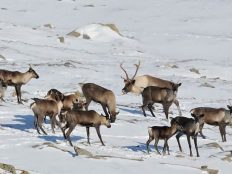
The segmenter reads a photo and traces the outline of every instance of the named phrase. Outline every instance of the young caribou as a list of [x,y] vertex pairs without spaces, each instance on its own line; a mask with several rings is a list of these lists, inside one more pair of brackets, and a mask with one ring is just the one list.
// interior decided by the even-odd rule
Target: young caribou
[[0,80],[1,80],[9,86],[14,86],[15,88],[18,103],[22,103],[21,94],[21,89],[22,85],[24,85],[29,82],[32,78],[34,78],[38,79],[39,77],[39,75],[33,70],[31,66],[30,66],[28,71],[24,73],[17,71],[13,71],[5,70],[1,69],[0,72]]
[[[125,85],[123,89],[122,88],[122,93],[125,94],[129,93],[129,92],[133,93],[137,95],[141,94],[144,89],[145,88],[149,86],[156,86],[156,87],[172,89],[172,86],[173,82],[165,80],[155,77],[149,75],[145,75],[139,76],[136,77],[138,70],[140,66],[140,60],[138,64],[135,64],[136,68],[135,74],[134,74],[132,78],[129,78],[129,77],[125,69],[124,70],[122,62],[120,65],[121,69],[122,69],[126,76],[126,78],[122,77],[124,80]],[[177,107],[179,112],[180,117],[182,114],[180,109],[179,102],[176,98],[173,102]]]
[[177,121],[178,120],[172,119],[171,121],[171,125],[170,127],[166,126],[157,126],[149,127],[148,130],[149,138],[146,144],[148,154],[150,150],[149,146],[150,142],[154,140],[155,138],[155,142],[154,146],[158,154],[160,154],[160,153],[157,146],[160,139],[162,139],[164,140],[163,153],[164,154],[166,154],[166,149],[168,152],[168,154],[170,154],[169,152],[168,139],[172,137],[177,131],[182,129],[182,128]]
[[54,129],[56,124],[61,128],[59,121],[57,121],[56,116],[60,114],[61,109],[63,106],[62,100],[57,96],[55,100],[51,98],[50,99],[46,99],[32,98],[34,101],[30,106],[34,114],[35,118],[34,125],[37,130],[38,133],[40,134],[39,128],[46,136],[47,134],[42,127],[42,123],[44,122],[46,116],[49,116],[51,120],[51,124],[52,132],[55,133]]

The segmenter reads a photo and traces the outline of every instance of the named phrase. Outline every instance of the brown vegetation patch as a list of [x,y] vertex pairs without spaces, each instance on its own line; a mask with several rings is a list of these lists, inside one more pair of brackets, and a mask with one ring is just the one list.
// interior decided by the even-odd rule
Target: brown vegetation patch
[[225,151],[224,150],[218,143],[214,142],[206,144],[205,144],[202,146],[201,145],[201,149],[203,147],[210,148],[217,148],[221,150],[221,151]]
[[116,26],[115,24],[101,24],[100,22],[100,25],[109,27],[109,28],[117,33],[121,36],[122,36],[122,35],[119,30]]
[[24,170],[18,169],[17,169],[12,165],[1,163],[0,164],[0,169],[1,169],[6,172],[3,173],[8,172],[9,172],[13,174],[19,173],[17,172],[20,171],[20,174],[28,174],[30,173]]
[[65,43],[65,39],[62,35],[61,37],[58,37],[58,38],[60,42],[61,43]]
[[209,172],[207,173],[209,174],[218,174],[219,171],[214,169],[209,169],[208,166],[201,166],[200,170],[201,169],[203,171]]
[[79,37],[82,35],[78,32],[74,30],[74,31],[71,32],[67,34],[68,36]]
[[199,70],[195,68],[191,68],[190,71],[191,72],[198,74],[200,74]]
[[232,151],[230,151],[230,153],[226,155],[224,155],[226,156],[222,158],[223,161],[232,162]]

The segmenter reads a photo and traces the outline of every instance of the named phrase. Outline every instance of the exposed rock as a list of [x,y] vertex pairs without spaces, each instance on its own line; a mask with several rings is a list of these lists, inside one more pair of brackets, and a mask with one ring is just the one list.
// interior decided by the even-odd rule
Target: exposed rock
[[213,143],[209,143],[202,146],[202,147],[213,148],[217,148],[221,150],[221,151],[225,151],[224,150],[218,143],[214,142]]
[[74,146],[74,151],[77,153],[75,154],[82,155],[89,157],[93,157],[94,155],[90,152],[82,148],[76,147],[78,146]]
[[206,82],[202,84],[201,83],[200,87],[204,87],[215,88],[214,86]]
[[4,170],[13,174],[16,174],[16,170],[14,166],[12,165],[1,163],[0,164],[0,168]]
[[23,170],[20,174],[31,174],[28,172]]
[[177,65],[173,64],[166,64],[165,67],[170,68],[179,68]]
[[83,39],[87,39],[87,40],[91,39],[90,36],[86,35],[88,34],[83,34]]
[[[83,32],[81,27],[78,31],[78,29],[76,29],[67,34],[69,36],[78,37],[82,36],[84,40],[85,39],[92,39],[92,37],[90,33],[86,33],[85,29],[86,30],[85,28]],[[92,24],[88,26],[92,27],[93,25],[97,25],[94,27],[99,27],[99,25],[104,27],[108,27],[108,28],[116,33],[121,36],[123,35],[119,32],[119,30],[116,26],[115,24],[103,24],[99,23],[101,24]]]
[[82,7],[96,7],[94,5],[90,4],[89,5],[85,5]]
[[208,76],[202,76],[199,78],[204,79],[208,78],[206,77]]
[[211,78],[209,79],[216,80],[220,80],[220,77],[214,77],[216,78]]
[[119,30],[116,26],[115,24],[101,24],[100,22],[100,25],[109,27],[111,29],[117,33],[121,36],[123,35],[119,32]]
[[230,153],[226,155],[224,155],[226,156],[222,158],[223,161],[232,162],[232,151],[230,151]]
[[204,166],[206,165],[200,167],[202,168],[199,168],[203,171],[207,171],[208,173],[209,174],[218,174],[219,171],[214,169],[209,169],[208,166]]
[[70,67],[75,68],[76,66],[69,62],[65,62],[64,65],[66,67]]
[[197,74],[200,74],[199,70],[195,68],[191,68],[190,71],[191,72],[193,72]]
[[61,43],[65,43],[65,40],[63,36],[59,37],[58,38],[60,42]]
[[50,24],[45,24],[44,27],[51,28],[49,29],[55,28]]
[[66,35],[70,36],[79,37],[82,35],[80,33],[74,30],[74,31],[71,32]]

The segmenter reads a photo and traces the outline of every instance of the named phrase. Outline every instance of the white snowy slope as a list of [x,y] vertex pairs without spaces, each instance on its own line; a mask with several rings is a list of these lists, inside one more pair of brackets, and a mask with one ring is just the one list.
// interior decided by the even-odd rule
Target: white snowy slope
[[[232,96],[231,90],[232,84],[232,30],[232,0],[148,0],[144,1],[134,0],[18,0],[1,0],[0,5],[0,69],[27,71],[30,63],[39,75],[40,79],[33,79],[26,85],[22,87],[23,99],[29,100],[22,105],[16,104],[16,97],[11,95],[14,91],[13,87],[8,87],[5,98],[6,102],[0,103],[0,163],[12,164],[17,169],[25,170],[33,174],[94,173],[160,173],[167,174],[171,172],[176,173],[208,173],[201,170],[201,166],[206,166],[210,169],[218,170],[220,174],[231,174],[232,128],[227,126],[227,142],[222,142],[218,127],[206,125],[203,131],[208,138],[203,139],[199,136],[198,141],[200,157],[196,157],[195,149],[192,140],[192,148],[194,156],[190,158],[187,141],[185,135],[180,139],[184,152],[180,152],[174,135],[169,141],[171,155],[159,155],[155,152],[151,143],[152,152],[147,155],[145,144],[148,138],[147,127],[157,125],[169,125],[160,105],[156,104],[155,119],[149,112],[148,117],[144,117],[139,107],[142,103],[141,97],[130,94],[122,96],[123,81],[120,76],[124,75],[118,64],[123,63],[131,77],[135,71],[134,64],[141,60],[141,66],[137,75],[147,74],[181,83],[178,96],[184,116],[190,117],[189,109],[199,106],[225,107]],[[43,97],[49,89],[56,88],[65,93],[81,90],[78,83],[93,82],[105,87],[114,91],[117,99],[117,110],[121,110],[116,121],[111,128],[101,127],[102,138],[107,146],[101,146],[95,130],[91,128],[91,145],[87,145],[85,128],[77,127],[71,137],[75,146],[84,150],[81,155],[75,157],[75,152],[63,138],[60,130],[56,129],[56,134],[52,134],[49,124],[43,124],[48,135],[38,135],[33,125],[34,117],[29,106],[33,97]],[[103,113],[102,108],[97,104],[91,103],[89,107]],[[172,105],[170,116],[174,117],[179,115],[176,107]],[[162,151],[163,141],[159,141],[159,150]],[[114,30],[109,24],[114,24],[119,31]],[[66,35],[74,31],[78,34],[74,35]],[[196,69],[199,73],[190,71]],[[0,169],[0,173],[6,173]],[[59,41],[64,39],[64,43]]]

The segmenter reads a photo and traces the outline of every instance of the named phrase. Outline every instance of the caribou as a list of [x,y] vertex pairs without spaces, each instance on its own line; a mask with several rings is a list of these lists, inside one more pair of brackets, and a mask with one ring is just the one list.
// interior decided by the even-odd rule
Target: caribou
[[17,100],[19,104],[22,104],[21,93],[21,89],[22,85],[24,85],[28,83],[32,78],[34,78],[38,79],[39,77],[39,75],[34,71],[30,65],[28,72],[27,70],[25,73],[24,73],[17,71],[12,71],[1,69],[0,70],[0,80],[1,80],[9,86],[14,86],[15,88],[16,94],[17,96]]
[[155,116],[152,110],[152,107],[154,103],[159,103],[163,105],[163,109],[166,117],[168,120],[169,109],[172,104],[176,99],[176,97],[178,90],[179,86],[181,86],[181,83],[177,84],[172,83],[174,84],[173,85],[172,89],[166,88],[162,88],[154,86],[152,86],[146,87],[142,93],[143,103],[143,105],[141,106],[144,116],[146,116],[145,109],[143,108],[148,107],[152,115],[152,116],[156,117]]
[[[61,123],[65,124],[64,128],[63,126],[62,129],[63,135],[66,140],[67,138],[71,146],[73,146],[72,142],[70,138],[70,135],[76,126],[78,125],[86,127],[87,136],[87,140],[88,144],[90,144],[89,137],[90,133],[89,128],[91,127],[95,127],[97,134],[100,140],[102,145],[105,146],[105,145],[102,140],[100,131],[100,127],[101,125],[105,125],[108,128],[112,127],[111,126],[110,121],[108,118],[101,114],[101,115],[96,112],[97,111],[91,110],[87,111],[75,110],[68,110],[70,111],[65,111],[61,113],[60,118]],[[68,130],[65,134],[65,132],[68,128]]]
[[[140,66],[140,60],[138,64],[135,64],[136,69],[134,74],[131,79],[126,71],[123,67],[123,63],[120,64],[120,68],[122,69],[126,76],[125,78],[121,76],[122,79],[124,79],[125,86],[123,87],[122,92],[124,94],[126,94],[130,92],[137,95],[140,95],[146,87],[151,86],[156,86],[156,87],[172,89],[173,86],[173,82],[165,80],[155,77],[149,75],[145,75],[139,76],[136,77],[138,70]],[[182,114],[180,109],[179,102],[176,98],[173,102],[177,107],[179,112],[180,117]]]
[[203,135],[202,131],[204,124],[205,123],[210,125],[219,126],[219,130],[221,135],[222,141],[222,142],[226,142],[226,126],[232,124],[232,108],[231,104],[226,106],[229,109],[221,108],[202,107],[195,108],[190,111],[193,118],[194,116],[194,119],[197,115],[204,114],[204,122],[201,123],[199,132],[202,137],[205,138],[205,135]]
[[116,112],[116,100],[113,91],[109,90],[98,85],[93,83],[89,83],[81,84],[82,83],[78,84],[81,86],[84,97],[85,95],[86,100],[85,109],[88,110],[88,107],[92,100],[93,101],[99,103],[102,107],[105,114],[108,119],[110,115],[110,119],[111,123],[114,123],[116,119],[116,117],[119,113],[120,112]]
[[146,143],[147,150],[148,154],[150,150],[149,146],[150,142],[154,140],[155,138],[155,142],[154,146],[158,154],[160,154],[159,149],[158,151],[158,146],[157,146],[160,139],[162,139],[164,140],[163,153],[164,154],[166,154],[166,148],[168,152],[168,155],[170,155],[169,150],[168,139],[172,137],[177,131],[182,129],[182,128],[176,119],[172,119],[171,121],[171,125],[170,127],[166,126],[157,126],[149,127],[148,130],[149,138]]
[[193,138],[196,151],[197,155],[198,158],[199,156],[197,141],[197,136],[199,132],[199,127],[204,121],[204,114],[200,114],[196,116],[195,119],[191,118],[184,117],[180,116],[173,118],[181,127],[181,129],[179,129],[177,134],[176,137],[178,143],[179,149],[182,153],[182,148],[179,140],[181,136],[185,134],[187,137],[187,139],[189,147],[190,152],[190,156],[193,156],[192,152],[192,148],[190,138],[191,137]]

